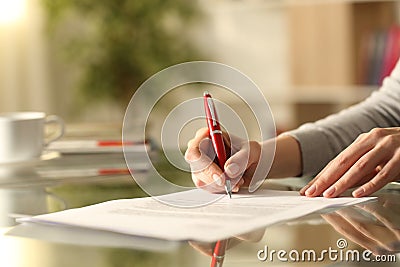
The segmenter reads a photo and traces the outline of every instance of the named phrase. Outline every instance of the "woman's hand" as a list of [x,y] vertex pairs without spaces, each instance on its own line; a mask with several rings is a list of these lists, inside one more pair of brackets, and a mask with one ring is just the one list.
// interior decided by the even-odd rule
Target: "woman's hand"
[[197,131],[195,138],[188,142],[188,148],[185,155],[186,161],[190,164],[192,172],[192,179],[197,187],[201,187],[212,192],[224,192],[225,175],[230,178],[233,185],[234,185],[233,192],[237,192],[241,186],[249,186],[249,191],[254,191],[264,180],[267,176],[271,178],[298,176],[301,172],[301,160],[300,147],[297,141],[292,137],[288,135],[281,135],[276,138],[267,140],[261,143],[254,141],[248,141],[228,134],[224,132],[223,135],[227,153],[227,160],[224,167],[225,173],[222,170],[213,160],[215,155],[208,132],[208,128],[204,128]]
[[261,150],[261,144],[254,141],[246,141],[237,137],[231,136],[224,132],[223,136],[228,158],[224,166],[225,172],[214,162],[215,154],[213,150],[207,127],[198,130],[194,138],[188,142],[188,148],[185,154],[185,159],[190,165],[192,172],[192,177],[193,181],[197,187],[202,187],[212,192],[223,192],[226,176],[230,178],[233,186],[233,192],[237,192],[242,185],[249,185],[259,161]]
[[327,165],[310,183],[300,190],[301,194],[311,197],[322,195],[325,197],[336,197],[348,189],[355,186],[360,186],[351,194],[355,197],[361,197],[369,195],[380,189],[388,183],[400,179],[400,127],[395,128],[376,128],[367,133],[361,134],[354,142]]

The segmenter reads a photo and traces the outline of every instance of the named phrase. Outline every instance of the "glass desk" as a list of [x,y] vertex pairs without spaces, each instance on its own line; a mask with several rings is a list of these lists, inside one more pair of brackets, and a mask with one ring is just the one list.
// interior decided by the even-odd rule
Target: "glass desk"
[[[15,223],[15,217],[38,214],[85,206],[113,199],[140,197],[146,196],[129,175],[123,174],[101,175],[90,172],[77,172],[71,171],[90,166],[94,168],[105,165],[124,166],[123,156],[119,154],[106,154],[102,155],[85,155],[55,156],[44,161],[13,165],[0,165],[0,266],[11,267],[66,267],[95,266],[102,267],[127,266],[148,267],[210,266],[210,255],[213,244],[190,242],[174,242],[78,228],[46,226],[29,224],[20,226]],[[327,211],[322,214],[314,214],[230,239],[223,266],[328,266],[398,266],[400,258],[394,254],[400,252],[400,190],[393,184],[378,192],[379,200],[359,206]],[[287,190],[298,190],[305,182],[297,178],[287,179],[267,181],[264,186],[272,189]],[[176,172],[161,165],[161,170],[184,183],[191,184],[190,175]],[[373,255],[369,255],[370,263],[361,257],[366,249],[385,255],[381,262],[374,261]],[[329,250],[337,250],[337,259],[332,255],[328,255]],[[340,252],[344,253],[340,261]],[[297,253],[300,257],[295,262]],[[357,253],[361,259],[355,258]]]

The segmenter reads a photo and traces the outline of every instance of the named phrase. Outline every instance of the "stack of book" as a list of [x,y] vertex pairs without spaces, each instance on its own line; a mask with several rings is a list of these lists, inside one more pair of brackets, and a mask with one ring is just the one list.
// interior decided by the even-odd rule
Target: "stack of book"
[[372,32],[365,34],[364,35],[361,41],[360,53],[359,68],[358,81],[360,84],[375,85],[381,85],[384,78],[390,75],[400,56],[400,25],[394,25],[388,29]]
[[126,152],[145,153],[151,149],[150,141],[130,141],[124,142],[117,140],[66,140],[64,141],[57,141],[50,143],[47,149],[57,151],[63,154],[81,154],[112,153],[123,153],[123,149]]
[[[52,142],[46,149],[49,151],[56,151],[62,155],[60,159],[39,168],[37,172],[44,178],[58,178],[100,176],[105,176],[126,175],[130,173],[134,173],[148,171],[150,167],[147,158],[147,153],[151,153],[152,147],[149,141],[132,141],[124,142],[117,140],[63,140]],[[130,166],[135,169],[128,169],[124,157],[123,152],[128,153],[131,161]]]

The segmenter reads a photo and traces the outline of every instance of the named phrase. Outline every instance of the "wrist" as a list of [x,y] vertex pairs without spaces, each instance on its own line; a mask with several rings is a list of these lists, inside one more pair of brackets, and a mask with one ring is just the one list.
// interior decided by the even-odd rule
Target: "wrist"
[[[302,165],[300,144],[298,142],[295,138],[289,135],[279,135],[275,140],[275,154],[272,163],[271,169],[268,175],[269,178],[274,178],[293,177],[300,176],[302,172]],[[262,143],[263,146],[268,146],[268,142],[272,142],[268,140]]]

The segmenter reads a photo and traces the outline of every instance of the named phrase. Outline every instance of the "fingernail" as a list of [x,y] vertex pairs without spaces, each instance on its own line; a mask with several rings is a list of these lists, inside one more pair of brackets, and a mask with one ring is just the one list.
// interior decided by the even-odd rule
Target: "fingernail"
[[[235,184],[234,189],[231,190],[234,192],[238,192],[240,188],[244,183],[244,181],[245,180],[241,179],[236,183],[233,184]],[[237,191],[234,191],[235,190]]]
[[329,197],[333,196],[336,190],[335,186],[333,186],[329,188],[323,193],[324,198],[325,197]]
[[305,192],[306,195],[311,195],[316,191],[316,187],[314,184],[310,186]]
[[239,172],[239,168],[238,164],[234,163],[232,163],[228,165],[225,170],[226,171],[228,175],[233,176],[238,174]]
[[364,188],[361,187],[352,192],[353,197],[359,197],[363,196],[365,192]]
[[299,193],[302,194],[304,194],[306,190],[311,186],[309,185],[304,186],[302,189],[300,189]]
[[212,179],[213,177],[213,179],[217,185],[221,186],[223,185],[222,180],[220,176],[216,174],[213,174]]

